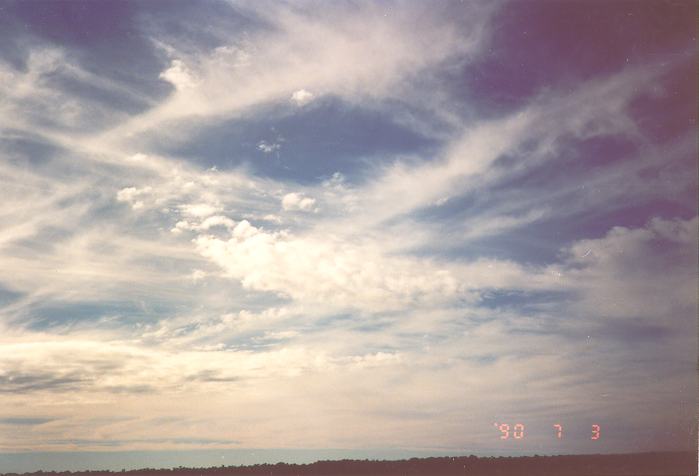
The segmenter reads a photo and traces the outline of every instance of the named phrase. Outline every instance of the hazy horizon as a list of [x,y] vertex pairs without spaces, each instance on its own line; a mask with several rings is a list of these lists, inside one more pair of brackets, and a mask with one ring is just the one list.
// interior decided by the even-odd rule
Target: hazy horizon
[[0,0],[0,423],[0,473],[10,453],[49,454],[54,464],[83,464],[89,452],[108,450],[197,458],[207,451],[299,451],[308,456],[334,447],[346,452],[517,454],[622,453],[697,449],[697,7],[695,2],[407,1],[30,1]]
[[[202,449],[198,450],[174,451],[97,451],[0,454],[0,463],[4,474],[11,473],[38,472],[48,467],[55,471],[113,471],[146,469],[207,468],[246,466],[261,464],[308,464],[320,461],[362,460],[379,461],[405,461],[413,458],[454,457],[475,456],[479,458],[533,456],[543,457],[560,456],[556,453],[492,454],[482,453],[477,455],[466,451],[447,451],[371,449],[344,450],[340,449],[227,449],[209,450]],[[578,453],[572,452],[565,455],[593,456],[608,455],[621,455],[625,453]]]

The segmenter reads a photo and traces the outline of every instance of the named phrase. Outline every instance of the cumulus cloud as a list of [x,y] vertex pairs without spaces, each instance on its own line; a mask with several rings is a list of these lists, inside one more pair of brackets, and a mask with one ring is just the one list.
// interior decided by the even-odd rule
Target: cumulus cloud
[[219,206],[207,203],[196,203],[192,204],[186,204],[181,206],[180,209],[184,215],[197,218],[204,218],[209,217],[221,211],[221,207]]
[[479,289],[503,287],[532,288],[555,284],[555,279],[546,274],[532,274],[513,263],[484,260],[468,264],[450,266],[416,258],[384,255],[376,244],[355,244],[338,238],[321,240],[313,236],[295,236],[286,231],[267,232],[243,220],[233,229],[231,238],[227,239],[202,234],[194,240],[198,251],[225,270],[229,276],[238,280],[248,289],[278,293],[300,302],[332,304],[341,308],[356,308],[366,310],[395,309],[449,302],[455,299],[474,300]]
[[644,227],[637,228],[613,227],[603,238],[580,240],[566,250],[566,265],[555,267],[580,294],[582,299],[577,306],[582,312],[595,314],[604,318],[629,318],[644,322],[661,322],[670,326],[687,321],[688,316],[694,316],[696,304],[693,298],[696,293],[697,283],[696,264],[698,257],[696,245],[699,222],[696,217],[688,220],[671,220],[654,218]]
[[311,102],[315,97],[312,93],[304,89],[301,89],[296,91],[291,95],[290,100],[291,102],[300,107],[301,107]]
[[258,150],[259,150],[266,154],[270,154],[274,152],[279,150],[281,146],[280,145],[279,143],[269,143],[265,141],[260,141],[257,146]]
[[171,230],[172,233],[178,234],[184,231],[204,231],[209,230],[212,228],[219,227],[229,229],[234,229],[236,222],[229,218],[221,215],[215,215],[213,216],[209,216],[200,223],[192,222],[185,220],[178,221]]
[[152,189],[151,187],[145,187],[140,189],[135,187],[127,187],[119,190],[116,197],[117,201],[129,203],[134,210],[136,210],[144,207],[144,200],[150,196]]
[[183,61],[178,59],[172,60],[169,68],[160,73],[159,77],[171,83],[178,90],[190,89],[196,87],[197,81],[191,70],[187,67]]
[[311,197],[307,197],[302,194],[292,192],[284,195],[281,201],[282,207],[285,211],[311,211],[316,204],[316,200]]

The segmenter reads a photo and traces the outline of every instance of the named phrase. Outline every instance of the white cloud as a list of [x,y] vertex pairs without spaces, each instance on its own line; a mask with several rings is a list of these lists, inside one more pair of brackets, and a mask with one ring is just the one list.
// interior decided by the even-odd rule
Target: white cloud
[[269,143],[265,141],[260,141],[257,146],[258,150],[259,150],[266,154],[269,154],[279,150],[281,146],[280,145],[279,143]]
[[[21,69],[0,59],[0,95],[4,99],[0,105],[0,123],[15,131],[22,131],[30,136],[37,134],[46,135],[50,141],[66,139],[69,133],[79,134],[92,133],[96,130],[127,120],[127,115],[117,109],[110,107],[93,96],[82,96],[76,93],[75,86],[86,86],[92,90],[118,95],[130,101],[144,105],[151,105],[152,101],[122,84],[93,73],[82,67],[70,53],[58,47],[43,45],[34,45],[23,52],[25,65]],[[44,114],[50,107],[51,115]]]
[[140,162],[144,161],[148,159],[148,155],[146,154],[141,153],[137,153],[128,157],[128,160],[135,162]]
[[219,206],[207,203],[195,203],[193,204],[186,204],[181,206],[180,209],[184,215],[192,217],[201,218],[205,218],[215,214],[221,211],[221,207]]
[[275,214],[267,214],[262,217],[263,220],[270,222],[277,223],[281,223],[282,221],[281,217]]
[[169,68],[160,73],[159,77],[171,83],[177,90],[181,90],[194,88],[197,84],[197,80],[193,73],[185,64],[182,60],[173,59]]
[[296,91],[291,95],[290,100],[291,102],[300,107],[301,107],[311,102],[315,97],[312,93],[304,89],[301,89]]
[[266,331],[264,335],[264,339],[287,339],[295,337],[299,335],[299,331],[290,330],[285,331]]
[[144,200],[150,196],[152,191],[152,187],[145,187],[140,189],[135,187],[129,187],[121,189],[117,193],[117,201],[129,203],[134,210],[142,209],[144,206]]
[[202,230],[207,230],[213,227],[222,226],[230,229],[235,226],[235,222],[229,218],[221,215],[217,215],[215,216],[211,216],[205,219],[197,229]]
[[[166,101],[105,134],[101,141],[123,145],[126,139],[142,133],[164,137],[171,141],[177,141],[187,137],[192,129],[185,123],[189,119],[238,115],[258,104],[288,99],[295,103],[309,101],[308,93],[315,95],[336,94],[352,102],[370,101],[397,91],[396,85],[405,83],[412,75],[444,61],[476,51],[482,34],[482,22],[492,14],[493,8],[463,6],[464,15],[457,21],[447,18],[438,9],[404,6],[400,15],[380,16],[380,7],[364,4],[357,9],[332,3],[311,14],[292,8],[278,5],[271,10],[253,4],[239,8],[252,10],[251,14],[263,18],[275,27],[251,34],[243,41],[235,34],[221,32],[219,40],[224,46],[208,51],[191,52],[191,44],[185,42],[178,48],[176,37],[167,49],[168,54],[177,57],[160,76],[177,87],[177,91]],[[290,98],[289,91],[295,91],[297,100]],[[420,34],[415,34],[415,24],[420,25]],[[300,82],[304,83],[304,89],[296,90]]]
[[448,302],[457,299],[472,301],[476,299],[478,289],[509,287],[526,289],[556,286],[554,279],[545,274],[539,275],[530,273],[513,263],[490,260],[482,260],[468,264],[447,265],[413,257],[384,255],[380,246],[374,243],[357,244],[334,237],[295,236],[286,231],[266,232],[243,220],[235,228],[228,240],[208,235],[200,235],[194,241],[199,252],[226,271],[228,276],[237,280],[247,289],[277,293],[290,297],[300,303],[323,303],[327,306],[360,309],[371,312],[383,309],[402,309]]
[[580,293],[581,299],[577,306],[581,313],[595,315],[605,318],[629,318],[644,322],[663,323],[672,327],[678,322],[687,322],[688,315],[695,316],[695,311],[686,308],[688,303],[696,303],[697,276],[696,272],[697,252],[697,229],[699,221],[696,217],[689,220],[667,220],[655,218],[642,228],[613,227],[603,238],[580,240],[568,249],[565,264],[551,267],[564,277],[566,285]]
[[316,201],[314,198],[308,197],[298,193],[289,193],[284,195],[281,202],[283,209],[287,211],[311,211],[315,205]]
[[117,194],[117,200],[120,201],[130,202],[137,196],[141,193],[137,188],[133,187],[128,187],[120,190]]

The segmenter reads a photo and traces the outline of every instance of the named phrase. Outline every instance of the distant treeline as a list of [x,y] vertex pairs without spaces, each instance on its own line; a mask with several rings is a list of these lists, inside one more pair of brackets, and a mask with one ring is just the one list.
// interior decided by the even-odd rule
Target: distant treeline
[[[395,461],[357,460],[322,461],[309,464],[262,464],[246,466],[225,466],[205,468],[190,468],[156,469],[148,468],[136,470],[108,471],[50,472],[40,471],[23,475],[62,476],[206,476],[246,475],[291,476],[403,476],[422,475],[437,476],[446,475],[495,476],[680,476],[697,475],[697,454],[690,452],[666,452],[637,454],[603,455],[532,456],[528,457],[480,457],[472,456],[417,458]],[[15,473],[5,473],[5,476],[19,476]]]

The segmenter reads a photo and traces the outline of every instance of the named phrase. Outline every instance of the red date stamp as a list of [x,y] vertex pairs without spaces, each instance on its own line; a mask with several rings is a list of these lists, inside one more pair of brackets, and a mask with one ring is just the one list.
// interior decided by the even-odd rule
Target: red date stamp
[[[494,426],[501,432],[500,439],[503,440],[507,440],[511,438],[516,439],[523,439],[525,436],[525,425],[522,423],[516,423],[513,425],[506,423],[494,423]],[[591,424],[591,433],[590,440],[599,440],[601,436],[601,426],[598,424]],[[564,434],[563,424],[557,423],[552,425],[554,436],[558,439],[562,439]]]

